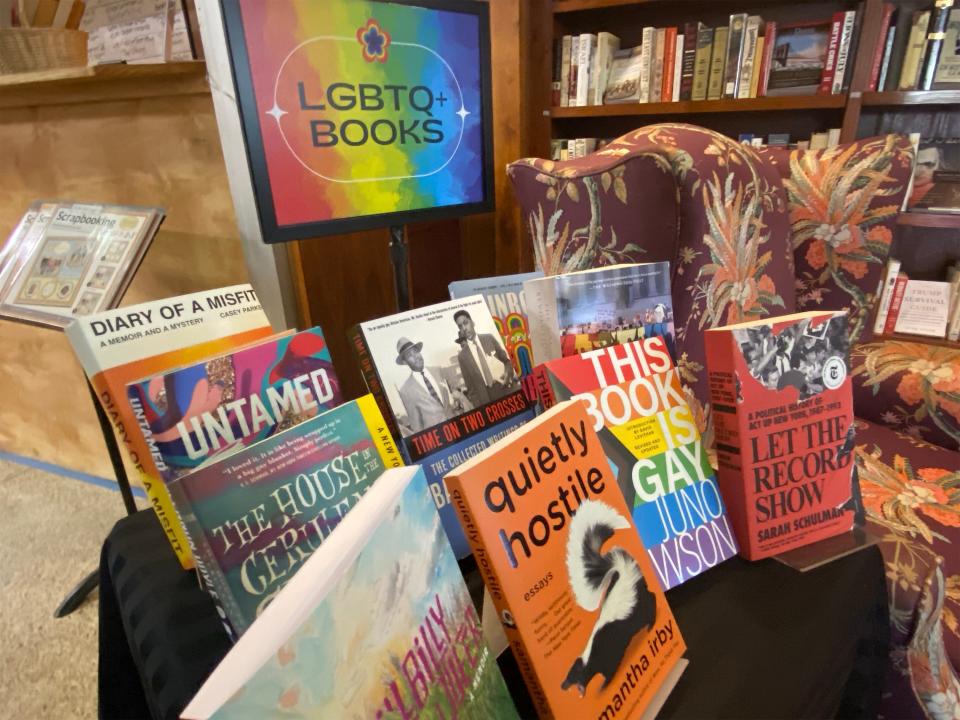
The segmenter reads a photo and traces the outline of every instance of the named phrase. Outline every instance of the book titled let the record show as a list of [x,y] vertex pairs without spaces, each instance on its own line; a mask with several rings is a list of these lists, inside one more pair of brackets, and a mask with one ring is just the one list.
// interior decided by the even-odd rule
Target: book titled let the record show
[[720,485],[739,543],[742,555],[753,560],[780,554],[851,530],[856,526],[854,494],[854,432],[846,313],[829,311],[803,313],[727,326],[705,332],[711,395],[713,403]]
[[636,718],[657,709],[682,671],[685,645],[596,433],[583,403],[565,401],[457,468],[444,479],[539,716],[545,718]]

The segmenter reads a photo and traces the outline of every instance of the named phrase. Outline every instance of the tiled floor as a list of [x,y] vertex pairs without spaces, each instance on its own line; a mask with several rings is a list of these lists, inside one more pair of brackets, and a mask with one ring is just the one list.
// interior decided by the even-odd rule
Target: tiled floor
[[15,463],[0,460],[0,550],[3,554],[0,576],[0,699],[0,718],[96,718],[97,640],[97,596],[95,591],[81,608],[66,618],[55,620],[52,614],[65,594],[88,573],[97,567],[102,540],[124,511],[119,493]]

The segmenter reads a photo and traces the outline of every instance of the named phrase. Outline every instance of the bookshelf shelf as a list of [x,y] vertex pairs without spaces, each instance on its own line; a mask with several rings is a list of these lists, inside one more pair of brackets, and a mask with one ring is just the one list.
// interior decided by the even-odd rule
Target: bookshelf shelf
[[554,0],[552,8],[556,14],[621,6],[638,5],[649,5],[658,2],[663,2],[663,0]]
[[699,114],[737,112],[843,109],[846,103],[846,95],[814,95],[804,96],[767,97],[746,99],[730,99],[706,101],[686,101],[663,103],[635,103],[578,107],[553,107],[550,112],[552,117],[556,119],[614,117],[658,115]]
[[897,91],[875,92],[863,92],[862,101],[863,106],[884,107],[906,106],[917,105],[947,105],[960,104],[960,90],[930,90],[928,91]]
[[898,225],[905,226],[935,228],[953,228],[960,229],[960,213],[913,212],[908,212],[900,213],[897,221]]
[[890,334],[875,335],[873,339],[878,341],[888,340],[919,343],[955,349],[960,349],[960,342],[947,340],[949,339],[918,335],[914,335],[899,333],[888,333]]
[[87,103],[189,94],[204,94],[210,91],[206,82],[206,67],[203,61],[147,64],[121,64],[63,69],[20,74],[0,75],[0,108],[7,108]]

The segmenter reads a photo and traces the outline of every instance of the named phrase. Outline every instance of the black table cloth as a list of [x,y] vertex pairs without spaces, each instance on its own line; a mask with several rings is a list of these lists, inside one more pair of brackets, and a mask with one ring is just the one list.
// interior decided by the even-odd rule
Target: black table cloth
[[[666,593],[687,644],[690,663],[658,717],[662,718],[781,718],[874,717],[877,713],[886,665],[888,634],[886,593],[882,557],[873,547],[803,574],[771,560],[751,563],[735,558]],[[230,647],[211,600],[198,588],[194,573],[182,571],[152,511],[142,511],[119,521],[107,538],[101,556],[100,613],[99,706],[101,718],[175,718]],[[522,715],[531,716],[531,706],[511,654],[506,652],[499,662]],[[467,581],[476,596],[480,587],[472,571]]]

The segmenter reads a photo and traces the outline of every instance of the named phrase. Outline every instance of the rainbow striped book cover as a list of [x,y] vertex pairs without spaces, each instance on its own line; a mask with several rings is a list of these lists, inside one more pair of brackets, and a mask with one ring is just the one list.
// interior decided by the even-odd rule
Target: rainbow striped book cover
[[339,385],[322,330],[316,327],[294,334],[288,334],[186,365],[130,383],[127,387],[130,404],[164,482],[169,483],[222,455],[263,440],[339,404],[341,400]]

